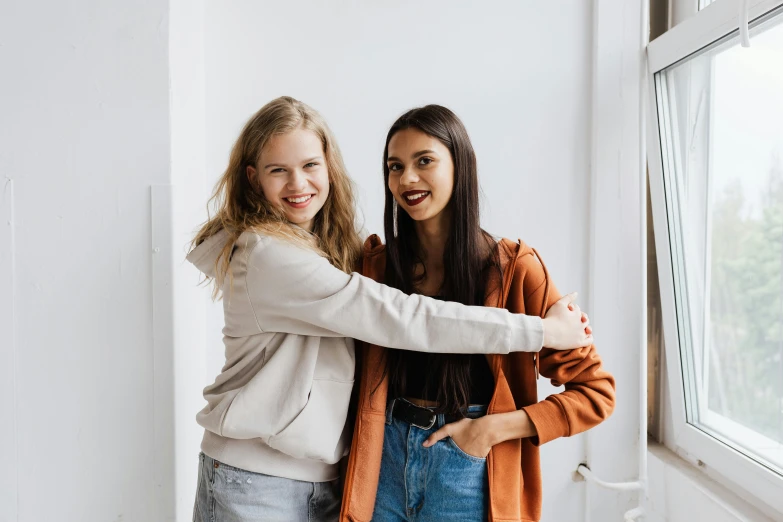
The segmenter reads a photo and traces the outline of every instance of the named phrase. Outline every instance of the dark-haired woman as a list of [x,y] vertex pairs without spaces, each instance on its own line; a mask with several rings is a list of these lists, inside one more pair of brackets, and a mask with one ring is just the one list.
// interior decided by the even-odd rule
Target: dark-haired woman
[[[538,446],[559,437],[578,434],[608,418],[614,408],[614,381],[592,346],[565,351],[542,350],[540,354],[478,355],[431,354],[363,345],[356,425],[346,476],[341,521],[473,520],[540,520],[542,496]],[[375,235],[366,241],[362,270],[365,275],[410,294],[416,293],[448,301],[505,308],[513,312],[542,316],[560,297],[536,251],[521,242],[497,240],[480,228],[476,158],[467,133],[459,118],[445,107],[431,105],[406,112],[388,132],[384,154],[384,173],[386,185],[385,247]],[[535,390],[539,373],[566,389],[539,402]]]

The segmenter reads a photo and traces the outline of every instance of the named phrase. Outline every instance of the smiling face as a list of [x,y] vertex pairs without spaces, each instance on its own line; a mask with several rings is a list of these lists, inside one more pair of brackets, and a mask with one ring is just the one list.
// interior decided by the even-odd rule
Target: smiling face
[[283,210],[288,220],[306,230],[311,231],[315,217],[324,205],[329,195],[329,175],[322,143],[318,136],[311,130],[301,128],[270,138],[262,150],[256,168],[247,166],[247,176],[252,186],[260,189],[267,200]]
[[414,221],[423,222],[439,217],[450,201],[454,186],[454,165],[449,149],[437,139],[415,128],[409,128],[396,132],[389,142],[387,164],[389,170],[388,187],[399,206],[407,212]]

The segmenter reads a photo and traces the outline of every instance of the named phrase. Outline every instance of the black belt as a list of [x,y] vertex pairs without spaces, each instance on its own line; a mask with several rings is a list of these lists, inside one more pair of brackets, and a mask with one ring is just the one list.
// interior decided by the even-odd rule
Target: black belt
[[[418,406],[403,398],[396,398],[391,405],[391,414],[394,418],[425,430],[432,428],[437,420],[437,414],[429,408]],[[444,422],[448,424],[460,420],[465,417],[474,417],[474,415],[444,414]]]

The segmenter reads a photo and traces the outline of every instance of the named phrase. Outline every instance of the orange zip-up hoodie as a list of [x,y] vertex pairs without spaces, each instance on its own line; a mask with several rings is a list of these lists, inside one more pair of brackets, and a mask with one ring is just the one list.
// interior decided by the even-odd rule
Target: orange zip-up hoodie
[[[603,369],[595,347],[561,351],[544,348],[538,353],[515,353],[487,356],[495,381],[493,397],[488,407],[488,415],[524,409],[537,429],[538,437],[505,441],[492,447],[487,459],[489,482],[489,520],[493,522],[538,522],[541,516],[542,492],[539,446],[556,438],[580,433],[604,421],[613,411],[615,399],[614,378]],[[384,435],[388,382],[384,375],[386,348],[356,342],[360,378],[357,395],[356,416],[352,446],[344,478],[344,492],[340,520],[344,522],[369,522],[372,518],[379,478]],[[508,308],[511,312],[542,316],[560,297],[536,252],[523,243],[503,239],[498,244],[503,277],[496,276],[487,283],[485,306]],[[363,253],[362,274],[383,283],[386,262],[385,247],[377,235],[367,238]],[[539,372],[556,386],[564,386],[566,390],[538,402],[536,382]]]

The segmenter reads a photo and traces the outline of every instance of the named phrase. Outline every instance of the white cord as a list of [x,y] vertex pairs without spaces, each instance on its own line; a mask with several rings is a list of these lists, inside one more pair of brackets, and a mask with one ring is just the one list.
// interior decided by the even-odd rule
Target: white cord
[[607,482],[595,476],[589,468],[584,464],[580,464],[577,469],[577,473],[584,477],[587,481],[592,482],[600,486],[608,489],[626,491],[636,491],[645,489],[640,481],[613,483]]

